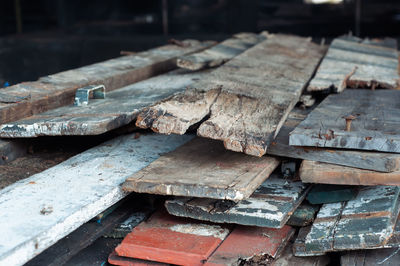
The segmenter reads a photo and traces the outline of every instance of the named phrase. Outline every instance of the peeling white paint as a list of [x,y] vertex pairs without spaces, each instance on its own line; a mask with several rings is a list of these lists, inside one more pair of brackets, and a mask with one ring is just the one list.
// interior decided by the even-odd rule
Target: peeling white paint
[[171,230],[177,232],[188,234],[191,234],[201,236],[212,236],[219,239],[224,240],[229,233],[229,229],[221,227],[216,225],[196,224],[178,224],[170,227]]

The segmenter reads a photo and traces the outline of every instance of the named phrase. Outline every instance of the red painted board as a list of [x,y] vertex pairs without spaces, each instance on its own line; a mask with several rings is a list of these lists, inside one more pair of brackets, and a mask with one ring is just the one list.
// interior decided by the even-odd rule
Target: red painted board
[[125,257],[118,256],[114,250],[109,256],[108,258],[108,262],[112,265],[125,266],[166,266],[170,264],[159,263],[159,262],[148,261],[137,259]]
[[125,238],[120,245],[116,247],[116,253],[120,256],[181,265],[202,265],[225,238],[229,234],[229,229],[216,225],[202,223],[189,219],[174,217],[164,213],[155,213],[147,222],[143,222],[132,230]]
[[257,227],[241,226],[237,226],[218,248],[205,264],[209,266],[220,265],[232,265],[238,262],[239,259],[245,259],[253,257],[255,255],[260,255],[267,254],[274,258],[283,250],[290,239],[293,235],[295,230],[291,227],[286,225],[282,228],[278,229]]

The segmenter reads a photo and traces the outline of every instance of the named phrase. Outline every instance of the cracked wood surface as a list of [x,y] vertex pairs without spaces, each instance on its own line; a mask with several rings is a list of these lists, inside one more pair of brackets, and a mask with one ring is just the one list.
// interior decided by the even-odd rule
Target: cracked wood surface
[[267,34],[265,33],[258,34],[245,32],[243,33],[239,33],[234,35],[230,38],[212,47],[200,52],[178,57],[177,62],[178,67],[187,69],[195,71],[206,68],[216,67],[226,62],[253,46],[266,39]]
[[400,170],[388,173],[385,173],[342,166],[319,162],[304,160],[301,165],[299,172],[299,175],[302,181],[306,183],[320,183],[327,184],[350,185],[393,185],[400,186]]
[[386,153],[367,151],[360,151],[346,150],[311,147],[293,146],[289,145],[289,135],[307,116],[311,110],[309,109],[303,110],[299,108],[294,108],[285,122],[276,138],[267,149],[267,154],[271,155],[302,159],[328,163],[352,167],[383,172],[392,172],[400,170],[400,155],[393,153]]
[[271,176],[247,199],[239,201],[237,204],[231,201],[216,200],[204,198],[178,198],[166,201],[165,205],[169,213],[173,215],[220,223],[230,223],[253,226],[276,228],[282,228],[296,209],[304,199],[309,187],[300,182],[295,182],[281,178],[277,176]]
[[279,165],[280,161],[273,157],[266,156],[259,158],[225,150],[222,144],[216,141],[202,138],[196,138],[174,151],[164,155],[139,172],[127,178],[123,186],[123,191],[132,192],[179,196],[196,197],[204,197],[216,199],[225,199],[237,201],[248,198],[269,176],[275,168]]
[[[400,135],[399,131],[400,125],[400,104],[400,90],[377,90],[373,91],[369,90],[354,89],[352,90],[346,90],[339,94],[331,94],[302,121],[290,134],[289,141],[289,145],[302,146],[331,147],[338,148],[367,150],[400,153]],[[346,118],[352,116],[350,132],[346,130]]]
[[304,246],[302,251],[297,253],[298,256],[318,255],[325,252],[347,250],[384,248],[392,236],[399,212],[399,196],[400,188],[392,186],[377,186],[375,187],[365,187],[361,188],[356,198],[347,202],[323,204],[309,232],[305,238]]
[[311,39],[285,35],[269,35],[266,40],[245,51],[217,69],[211,72],[208,77],[191,86],[187,91],[172,98],[145,109],[138,117],[136,125],[142,128],[150,128],[154,131],[165,134],[183,134],[191,125],[202,122],[196,133],[200,136],[223,141],[226,149],[244,153],[255,156],[260,156],[264,155],[272,139],[277,135],[287,116],[299,99],[303,89],[311,77],[323,54],[324,48],[311,42]]
[[187,46],[183,47],[175,45],[167,45],[132,55],[117,58],[71,70],[66,71],[40,78],[39,80],[31,82],[25,82],[2,89],[0,96],[0,123],[5,123],[21,119],[30,116],[55,108],[73,103],[76,89],[89,85],[104,84],[108,91],[123,87],[127,85],[168,71],[176,68],[176,58],[179,56],[204,49],[213,44],[213,42],[201,42],[190,40],[182,42]]
[[311,81],[307,89],[309,91],[320,91],[334,89],[332,90],[340,92],[347,88],[363,88],[368,87],[374,89],[378,87],[393,89],[397,88],[399,79],[398,64],[397,41],[389,38],[381,40],[363,40],[356,37],[343,36],[333,40],[322,62],[317,71],[315,76]]
[[79,106],[70,105],[51,110],[20,120],[0,125],[0,137],[8,138],[35,137],[46,135],[48,136],[69,135],[97,135],[128,124],[136,119],[137,114],[144,108],[161,100],[167,98],[176,93],[184,91],[186,87],[203,78],[207,75],[208,71],[196,72],[191,73],[181,69],[164,74],[106,93],[106,99],[90,99],[89,104],[85,106]]

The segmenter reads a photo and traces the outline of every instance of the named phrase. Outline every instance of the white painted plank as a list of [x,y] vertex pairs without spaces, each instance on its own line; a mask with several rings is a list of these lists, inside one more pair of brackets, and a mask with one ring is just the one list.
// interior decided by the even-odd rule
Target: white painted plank
[[131,135],[126,135],[112,140],[78,155],[54,167],[9,186],[0,191],[0,208],[3,212],[0,216],[0,265],[21,265],[96,215],[121,199],[127,194],[120,189],[120,184],[125,181],[126,177],[140,170],[158,158],[161,154],[172,150],[190,140],[193,136],[187,136],[142,135],[138,140]]

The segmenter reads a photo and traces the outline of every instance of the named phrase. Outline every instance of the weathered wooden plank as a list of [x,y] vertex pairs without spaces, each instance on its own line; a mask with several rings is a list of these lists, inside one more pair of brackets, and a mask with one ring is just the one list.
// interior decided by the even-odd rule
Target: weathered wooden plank
[[400,134],[398,130],[400,126],[400,118],[398,115],[400,111],[399,100],[400,102],[400,90],[347,90],[340,94],[330,95],[316,108],[310,113],[306,119],[302,122],[290,134],[289,141],[289,145],[306,146],[329,147],[339,148],[369,150],[400,153]]
[[400,185],[400,171],[398,170],[394,172],[386,173],[378,172],[331,164],[311,161],[304,160],[301,165],[299,172],[299,175],[302,181],[306,183],[320,183],[327,184],[350,185]]
[[27,153],[27,148],[26,146],[23,142],[19,141],[15,141],[0,140],[0,165],[2,165],[15,159]]
[[2,95],[0,98],[0,124],[16,120],[46,111],[51,109],[70,104],[74,101],[75,89],[89,85],[103,84],[110,91],[176,68],[176,58],[179,56],[204,49],[213,44],[213,42],[201,42],[191,40],[183,42],[184,46],[171,45],[167,45],[131,55],[118,58],[71,70],[40,78],[38,81],[22,83],[2,89]]
[[398,69],[398,63],[397,42],[393,39],[383,40],[385,45],[378,41],[363,40],[356,37],[343,36],[333,40],[322,62],[317,71],[315,76],[311,81],[307,89],[309,91],[319,91],[332,89],[332,90],[340,92],[347,88],[364,88],[369,87],[373,89],[379,87],[393,89],[397,87],[399,78]]
[[225,150],[222,144],[216,141],[202,138],[196,138],[174,151],[164,155],[139,172],[127,178],[123,185],[124,191],[168,195],[192,197],[204,197],[216,199],[225,199],[237,201],[248,198],[269,176],[272,172],[279,164],[279,160],[275,158],[266,156],[258,158]]
[[114,251],[109,255],[108,259],[108,263],[112,265],[125,266],[169,266],[170,264],[163,263],[145,260],[136,259],[127,257],[118,256],[116,252]]
[[292,226],[300,227],[304,227],[309,225],[313,222],[317,212],[318,212],[320,206],[316,205],[311,205],[304,202],[294,211],[294,212],[290,217],[286,224]]
[[358,188],[353,186],[333,185],[314,185],[310,191],[307,195],[307,200],[312,204],[320,204],[340,202],[347,201],[355,198],[358,192]]
[[197,132],[200,136],[224,141],[226,149],[262,157],[273,138],[277,135],[287,116],[298,100],[305,85],[313,73],[325,49],[313,43],[309,39],[285,35],[269,35],[267,39],[242,53],[212,72],[207,79],[192,85],[190,90],[148,108],[139,114],[136,125],[143,128],[150,128],[155,131],[165,134],[173,133],[182,134],[192,125],[210,116],[207,120],[201,123]]
[[282,253],[282,255],[277,259],[271,262],[270,266],[287,266],[291,265],[312,266],[324,266],[329,265],[330,261],[330,260],[329,256],[325,256],[303,257],[297,257],[294,255],[292,250],[293,246],[292,244],[289,244]]
[[389,266],[396,266],[400,264],[400,248],[390,248],[392,249],[368,250],[363,250],[347,252],[346,254],[341,256],[340,260],[341,266],[374,266],[378,265]]
[[190,73],[184,70],[175,70],[163,75],[151,78],[110,92],[106,94],[106,99],[91,99],[88,105],[84,106],[77,106],[71,105],[62,107],[22,119],[17,121],[4,124],[0,126],[0,137],[13,138],[30,137],[34,137],[46,135],[54,136],[61,135],[98,135],[127,124],[135,120],[137,115],[143,108],[169,97],[175,93],[184,91],[186,87],[192,84],[199,79],[205,78],[207,71]]
[[314,222],[310,231],[305,238],[305,253],[311,254],[316,253],[320,254],[325,252],[332,251],[382,248],[387,244],[394,231],[394,227],[399,213],[399,202],[400,188],[391,186],[380,186],[376,187],[363,187],[355,199],[344,203],[334,203],[324,204],[318,214]]
[[386,153],[367,151],[360,151],[346,150],[311,147],[293,146],[289,145],[289,133],[291,132],[304,120],[311,110],[303,110],[299,108],[294,108],[283,125],[277,136],[267,149],[267,154],[272,155],[316,161],[365,169],[384,172],[392,172],[400,169],[400,155],[393,153]]
[[0,265],[21,265],[107,208],[127,195],[120,186],[127,176],[141,169],[159,157],[162,153],[170,151],[189,140],[192,136],[177,136],[143,135],[138,139],[131,135],[126,135],[112,140],[73,157],[58,165],[7,187],[0,191],[0,207],[3,211],[0,217],[0,225],[2,238],[0,240]]
[[115,252],[120,256],[166,263],[181,265],[202,265],[225,239],[231,231],[228,226],[221,226],[209,224],[196,223],[189,219],[184,219],[171,216],[163,212],[157,212],[150,217],[147,221],[140,224],[133,229],[132,232],[125,237],[121,244],[116,247]]
[[282,228],[288,220],[291,215],[303,200],[309,188],[300,182],[293,182],[279,177],[275,175],[267,179],[248,199],[242,200],[237,203],[229,201],[225,201],[201,198],[197,199],[193,198],[179,198],[172,200],[167,200],[165,204],[168,212],[173,215],[178,216],[220,223],[231,223],[245,225],[275,228]]
[[260,33],[262,34],[248,33],[239,33],[234,35],[230,38],[212,47],[200,52],[178,57],[177,62],[178,67],[187,69],[195,71],[206,68],[215,67],[221,65],[248,49],[262,41],[266,39],[267,34]]

